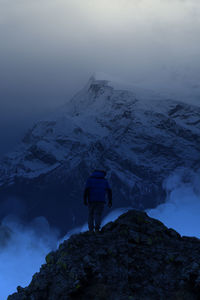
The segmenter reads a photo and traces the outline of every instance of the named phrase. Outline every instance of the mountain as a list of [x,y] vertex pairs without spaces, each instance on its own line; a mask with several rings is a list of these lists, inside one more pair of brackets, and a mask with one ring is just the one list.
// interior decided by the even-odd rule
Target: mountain
[[200,108],[196,106],[166,98],[159,94],[149,90],[145,90],[119,82],[101,74],[92,76],[86,86],[76,95],[62,107],[45,119],[37,123],[28,131],[23,140],[16,150],[5,157],[0,164],[0,199],[1,204],[0,219],[9,213],[20,214],[25,221],[37,216],[45,216],[51,224],[65,230],[86,222],[87,210],[82,203],[82,196],[86,179],[94,168],[106,169],[113,191],[113,208],[131,206],[138,209],[152,208],[165,201],[166,194],[162,182],[177,168],[199,169],[200,165],[199,154],[200,146]]
[[18,292],[8,297],[8,300],[27,300],[31,299],[38,300],[70,300],[77,299],[81,300],[85,299],[92,300],[152,300],[161,299],[165,300],[169,299],[178,300],[198,300],[200,288],[200,259],[199,255],[200,251],[200,239],[189,237],[181,237],[175,230],[166,228],[160,221],[148,217],[146,213],[133,210],[131,210],[120,216],[115,222],[111,222],[105,225],[99,233],[91,233],[88,231],[84,233],[72,235],[69,240],[64,241],[56,252],[50,252],[46,257],[46,264],[42,265],[39,273],[34,275],[29,286],[25,288],[17,287]]

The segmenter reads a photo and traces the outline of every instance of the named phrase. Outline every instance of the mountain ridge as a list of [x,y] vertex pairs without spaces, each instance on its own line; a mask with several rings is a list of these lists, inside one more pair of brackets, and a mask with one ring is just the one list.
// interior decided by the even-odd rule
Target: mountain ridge
[[[200,129],[200,108],[170,99],[163,99],[150,93],[143,95],[138,92],[117,89],[110,80],[98,80],[93,76],[84,88],[79,92],[61,109],[53,115],[35,124],[27,133],[16,151],[5,157],[0,166],[0,195],[3,200],[8,198],[19,197],[27,209],[27,219],[40,215],[45,216],[49,222],[63,229],[67,226],[78,226],[84,222],[86,215],[81,200],[85,182],[91,171],[98,166],[107,170],[108,178],[112,185],[114,198],[114,208],[129,206],[141,209],[152,208],[165,201],[166,192],[163,187],[163,180],[178,168],[182,167],[195,170],[200,167],[199,159]],[[10,212],[6,211],[0,213],[0,219]],[[53,216],[56,208],[58,217]]]

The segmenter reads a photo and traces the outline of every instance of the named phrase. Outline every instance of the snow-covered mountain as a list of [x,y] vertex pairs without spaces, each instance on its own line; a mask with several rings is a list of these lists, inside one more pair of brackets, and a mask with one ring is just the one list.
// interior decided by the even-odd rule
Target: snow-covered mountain
[[200,108],[164,97],[152,91],[126,85],[101,74],[93,75],[86,86],[60,109],[46,119],[39,122],[27,132],[22,142],[16,150],[5,157],[0,166],[0,184],[1,218],[9,212],[11,204],[14,213],[19,210],[18,202],[22,208],[23,217],[28,219],[37,215],[45,215],[50,222],[64,229],[82,223],[86,216],[87,210],[82,205],[82,195],[86,178],[94,168],[105,168],[112,186],[114,207],[131,206],[142,209],[156,206],[165,200],[165,193],[162,186],[163,180],[175,169],[181,167],[196,169],[200,167],[199,151],[200,147]]

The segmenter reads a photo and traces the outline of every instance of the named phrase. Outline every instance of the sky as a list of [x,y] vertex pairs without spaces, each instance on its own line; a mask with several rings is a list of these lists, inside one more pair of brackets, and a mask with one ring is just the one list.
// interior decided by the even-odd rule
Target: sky
[[200,4],[198,0],[74,0],[0,0],[0,140],[1,144],[0,155],[11,150],[27,129],[34,122],[53,109],[66,101],[86,83],[91,75],[96,71],[110,74],[129,82],[157,90],[170,91],[181,98],[185,96],[190,103],[198,102],[200,91],[200,62],[199,58],[200,48]]

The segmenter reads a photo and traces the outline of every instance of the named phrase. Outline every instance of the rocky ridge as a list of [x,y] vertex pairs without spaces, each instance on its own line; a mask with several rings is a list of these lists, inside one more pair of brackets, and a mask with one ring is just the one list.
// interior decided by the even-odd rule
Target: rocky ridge
[[131,210],[122,215],[114,222],[110,222],[103,227],[100,233],[92,233],[88,232],[72,235],[69,240],[64,241],[59,247],[57,251],[49,253],[46,257],[46,264],[42,265],[39,273],[35,274],[29,286],[25,288],[17,287],[18,292],[8,297],[8,300],[71,300],[76,299],[83,300],[151,300],[169,299],[178,300],[195,300],[200,299],[200,239],[189,237],[182,237],[175,230],[166,228],[160,221],[150,218],[145,212]]

